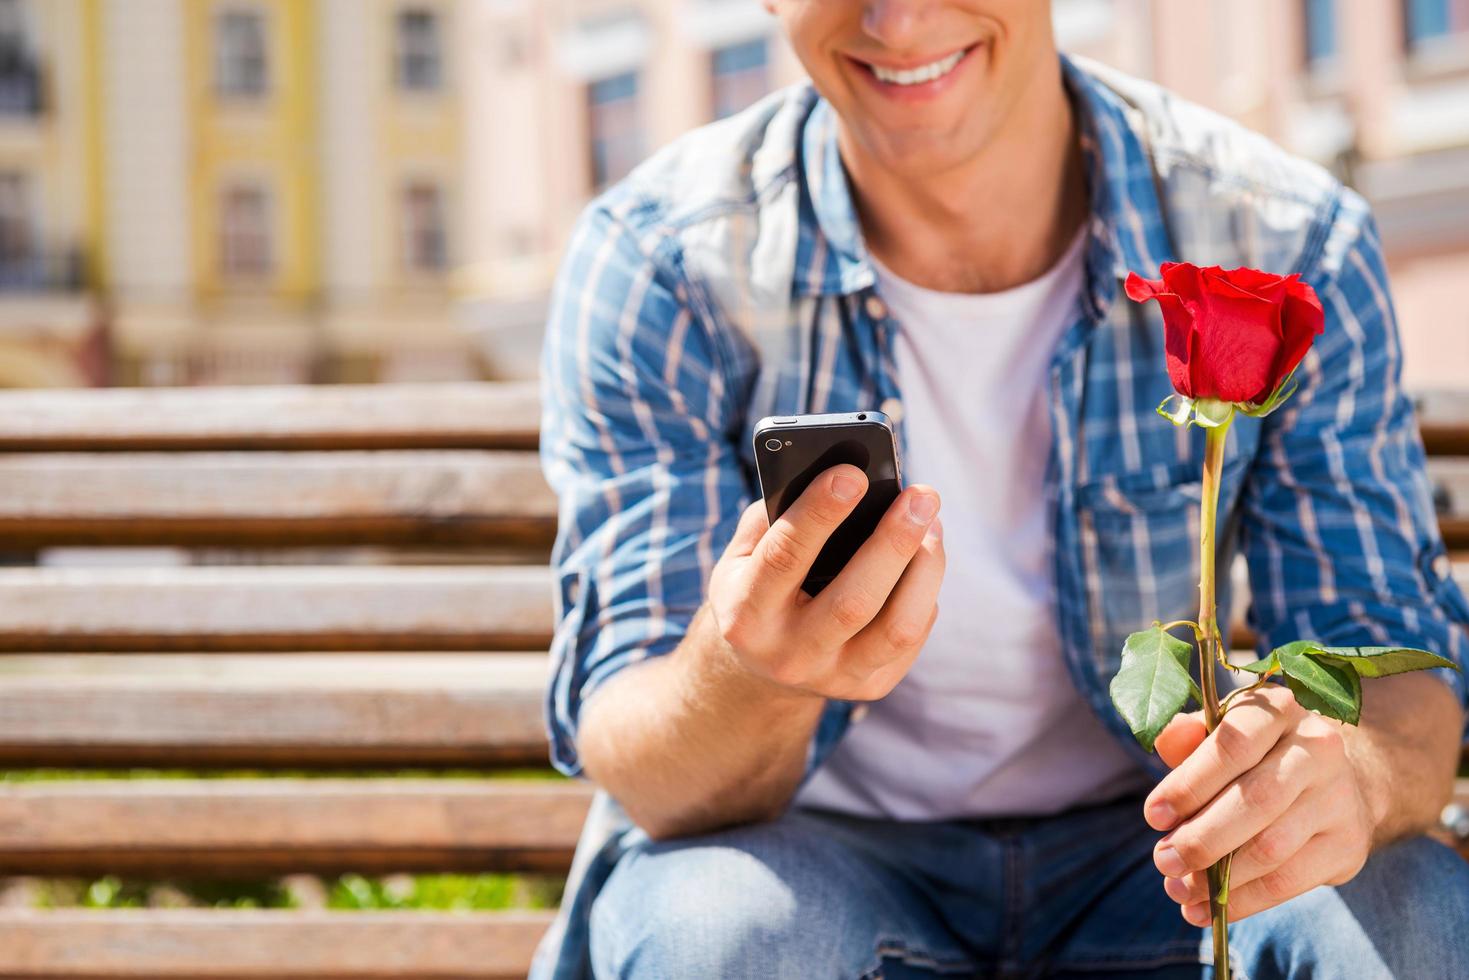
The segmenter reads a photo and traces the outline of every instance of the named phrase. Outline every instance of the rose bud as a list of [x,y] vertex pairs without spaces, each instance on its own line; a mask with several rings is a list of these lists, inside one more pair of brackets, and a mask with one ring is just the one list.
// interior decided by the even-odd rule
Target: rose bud
[[1229,270],[1167,262],[1160,267],[1161,279],[1151,281],[1131,272],[1126,282],[1126,294],[1135,301],[1158,300],[1164,319],[1166,361],[1171,384],[1182,397],[1195,401],[1208,400],[1252,406],[1264,404],[1301,361],[1314,339],[1324,328],[1324,311],[1314,289],[1295,274],[1283,277],[1247,268]]

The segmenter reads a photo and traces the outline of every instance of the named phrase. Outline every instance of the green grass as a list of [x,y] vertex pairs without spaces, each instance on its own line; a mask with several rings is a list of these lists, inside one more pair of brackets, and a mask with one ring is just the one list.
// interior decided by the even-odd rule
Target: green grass
[[[324,894],[324,908],[335,910],[493,911],[555,908],[561,898],[562,882],[558,876],[531,874],[436,874],[371,877],[348,873],[332,879],[316,879],[312,894]],[[96,879],[56,878],[39,880],[34,896],[35,907],[110,909],[174,907],[237,909],[291,909],[320,903],[296,891],[307,878],[284,880],[218,881],[151,880],[106,876]]]
[[410,909],[419,910],[466,910],[543,909],[555,908],[560,899],[563,884],[559,878],[543,875],[486,874],[469,876],[452,874],[422,875],[391,879],[371,879],[349,874],[338,878],[328,893],[328,908],[350,910]]

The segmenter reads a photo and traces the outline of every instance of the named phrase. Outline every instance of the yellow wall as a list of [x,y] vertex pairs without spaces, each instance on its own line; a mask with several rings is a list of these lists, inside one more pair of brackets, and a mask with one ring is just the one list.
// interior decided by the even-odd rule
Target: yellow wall
[[[462,117],[459,108],[459,76],[456,5],[445,0],[407,2],[403,0],[380,0],[371,7],[371,15],[377,18],[375,123],[381,169],[386,185],[382,188],[377,221],[381,243],[384,286],[415,278],[404,270],[401,258],[401,193],[403,185],[413,177],[431,177],[440,183],[444,197],[450,260],[456,262],[460,244],[455,222],[461,212],[457,178],[460,170]],[[405,6],[432,7],[439,16],[443,74],[439,91],[431,93],[407,93],[397,90],[395,72],[396,17]]]
[[[203,300],[242,289],[221,279],[219,242],[220,190],[227,179],[235,175],[263,180],[270,189],[273,226],[271,274],[263,291],[283,300],[307,301],[318,288],[317,247],[314,38],[316,5],[302,0],[185,0],[185,32],[190,94],[190,128],[194,146],[192,197],[194,249],[199,258],[196,287]],[[268,88],[262,98],[244,101],[217,96],[214,81],[215,18],[221,11],[237,7],[253,7],[265,11],[268,41]]]

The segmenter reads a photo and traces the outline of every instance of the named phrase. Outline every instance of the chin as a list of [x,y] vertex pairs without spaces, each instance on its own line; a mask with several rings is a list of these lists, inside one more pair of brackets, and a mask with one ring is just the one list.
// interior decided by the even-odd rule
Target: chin
[[864,154],[890,172],[907,177],[920,178],[939,174],[959,166],[979,153],[984,143],[982,136],[971,131],[956,132],[952,130],[892,130],[873,126],[867,125],[854,128]]

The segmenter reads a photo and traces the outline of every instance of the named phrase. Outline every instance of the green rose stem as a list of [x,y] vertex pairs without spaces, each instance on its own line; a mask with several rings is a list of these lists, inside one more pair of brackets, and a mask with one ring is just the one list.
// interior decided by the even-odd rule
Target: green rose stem
[[[1224,662],[1223,646],[1217,619],[1216,596],[1216,562],[1215,547],[1219,485],[1225,447],[1233,414],[1232,408],[1222,423],[1206,428],[1205,454],[1201,494],[1199,643],[1200,647],[1200,688],[1202,693],[1206,730],[1211,733],[1216,729],[1222,716],[1216,685],[1216,664]],[[1207,875],[1210,893],[1210,905],[1216,978],[1229,978],[1227,906],[1231,853],[1209,868]]]

